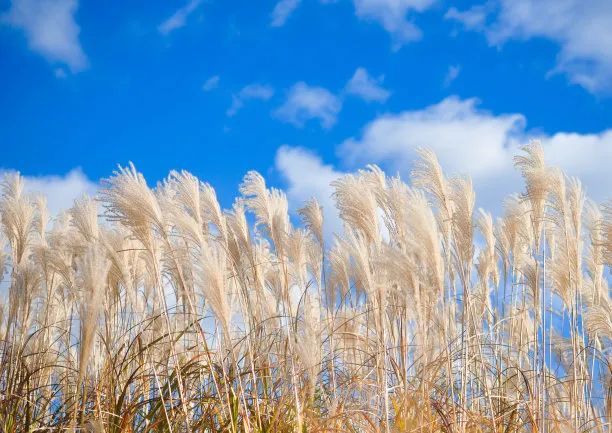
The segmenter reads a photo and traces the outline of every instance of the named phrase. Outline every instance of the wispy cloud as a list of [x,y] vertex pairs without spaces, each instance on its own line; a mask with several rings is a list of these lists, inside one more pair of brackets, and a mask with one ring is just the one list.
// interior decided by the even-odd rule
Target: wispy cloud
[[461,66],[459,65],[450,65],[448,69],[444,79],[444,86],[447,87],[458,77],[461,71]]
[[462,11],[452,8],[446,13],[446,17],[461,22],[467,29],[484,32],[490,45],[499,46],[510,40],[526,40],[534,38],[542,38],[550,40],[558,44],[560,48],[556,67],[549,73],[562,73],[567,75],[571,82],[578,84],[594,93],[612,93],[612,10],[612,3],[608,0],[593,0],[586,2],[582,0],[567,0],[560,2],[556,0],[496,0]]
[[54,73],[55,77],[59,79],[63,79],[67,77],[66,71],[62,68],[56,68],[54,71]]
[[247,100],[269,100],[274,94],[274,89],[270,86],[256,83],[245,86],[241,89],[239,93],[232,96],[232,103],[225,114],[230,117],[234,116],[244,105]]
[[12,0],[10,9],[0,17],[2,23],[22,30],[25,34],[31,50],[41,55],[49,61],[62,63],[68,66],[72,72],[78,72],[84,70],[88,65],[88,60],[81,46],[79,39],[80,28],[75,19],[75,14],[78,8],[78,0]]
[[359,66],[346,86],[346,92],[359,97],[369,102],[373,101],[378,102],[383,102],[387,100],[390,95],[390,92],[382,87],[383,78],[381,77],[377,79],[370,76],[365,68]]
[[[361,19],[378,23],[391,35],[393,42],[393,48],[397,49],[407,42],[418,40],[422,37],[422,32],[414,22],[413,16],[430,8],[437,0],[353,0],[356,16]],[[284,26],[288,19],[300,5],[302,0],[278,0],[271,14],[271,26],[278,27]],[[331,3],[335,0],[319,0],[320,4]]]
[[220,79],[219,75],[214,75],[207,79],[202,86],[202,90],[206,92],[210,91],[218,87]]
[[[397,49],[407,42],[418,40],[422,37],[422,32],[414,22],[413,16],[430,8],[437,0],[353,0],[356,16],[361,19],[378,23],[391,35],[393,42],[393,48]],[[271,26],[276,27],[284,26],[291,14],[300,6],[302,0],[278,0],[271,14]],[[320,4],[331,3],[335,0],[319,0]]]
[[168,18],[161,23],[158,27],[158,30],[161,34],[166,35],[177,29],[184,27],[186,25],[187,19],[201,4],[203,0],[190,0],[187,4],[176,11]]
[[357,17],[363,19],[378,22],[386,30],[390,33],[393,39],[393,44],[395,49],[401,47],[404,43],[420,39],[422,35],[421,31],[414,23],[410,17],[411,14],[425,11],[435,3],[435,0],[353,0]]
[[279,0],[276,4],[272,12],[271,17],[271,26],[276,27],[280,27],[284,25],[289,17],[295,10],[301,2],[301,0]]
[[283,121],[290,123],[301,128],[308,120],[314,119],[318,120],[323,128],[329,128],[335,124],[337,116],[341,109],[342,103],[338,97],[325,88],[314,86],[310,86],[303,82],[298,82],[290,89],[286,100],[275,112],[276,117]]
[[453,20],[460,22],[467,28],[472,29],[483,29],[488,15],[492,11],[491,8],[492,4],[476,5],[469,9],[460,12],[456,7],[452,7],[446,12],[445,17],[446,19]]

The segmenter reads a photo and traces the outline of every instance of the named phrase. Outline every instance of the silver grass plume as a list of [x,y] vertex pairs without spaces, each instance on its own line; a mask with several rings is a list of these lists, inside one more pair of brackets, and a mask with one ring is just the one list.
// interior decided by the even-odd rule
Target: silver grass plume
[[323,217],[322,208],[316,200],[317,199],[312,199],[306,202],[305,206],[299,209],[298,212],[302,218],[305,228],[311,232],[322,248],[324,244],[323,235]]
[[83,256],[78,265],[77,280],[77,286],[80,291],[79,313],[81,322],[81,331],[79,361],[79,378],[84,377],[94,344],[94,340],[100,313],[104,307],[104,297],[110,263],[106,256],[104,249],[94,243],[88,249]]

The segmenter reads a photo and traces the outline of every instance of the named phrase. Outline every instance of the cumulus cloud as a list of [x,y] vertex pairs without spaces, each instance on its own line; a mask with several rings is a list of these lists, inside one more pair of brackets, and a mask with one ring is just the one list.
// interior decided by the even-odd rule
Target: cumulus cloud
[[286,101],[274,112],[275,116],[281,120],[292,124],[301,128],[309,120],[314,119],[318,120],[323,128],[329,128],[335,124],[337,116],[341,109],[342,103],[338,97],[325,88],[314,86],[310,86],[303,82],[298,82],[290,89]]
[[165,20],[158,26],[158,30],[161,34],[166,35],[177,29],[181,28],[185,26],[188,18],[200,5],[202,2],[202,0],[191,0],[186,4],[177,10],[169,17]]
[[24,32],[31,50],[41,55],[49,61],[62,63],[68,66],[72,72],[80,72],[88,66],[88,60],[80,44],[79,38],[80,28],[75,19],[75,15],[78,8],[78,0],[12,0],[10,9],[0,17],[1,23],[20,29]]
[[[425,147],[435,151],[445,171],[450,175],[468,175],[473,179],[479,205],[498,214],[502,211],[502,200],[509,194],[521,191],[524,187],[520,175],[513,165],[513,157],[519,153],[521,147],[533,139],[541,140],[548,164],[562,168],[569,176],[576,176],[582,180],[589,197],[601,202],[611,198],[612,178],[609,174],[609,163],[612,159],[612,129],[592,134],[559,132],[549,135],[536,133],[527,129],[527,119],[520,113],[496,114],[480,108],[478,100],[451,96],[436,104],[420,109],[381,116],[368,123],[360,136],[347,139],[336,149],[341,166],[354,170],[370,163],[377,163],[390,174],[398,173],[406,180],[417,157],[416,148]],[[305,150],[283,147],[277,154],[276,167],[285,177],[291,198],[299,203],[313,195],[322,200],[330,196],[329,182],[343,174],[332,166],[323,164],[317,156]],[[329,200],[326,205],[333,209],[333,203]]]
[[274,90],[271,86],[255,83],[246,86],[241,89],[240,92],[232,97],[232,103],[226,113],[230,117],[234,116],[244,105],[247,100],[268,100],[274,95]]
[[348,139],[339,147],[339,155],[342,160],[353,165],[373,162],[381,164],[391,171],[407,174],[416,157],[415,150],[419,147],[428,147],[436,152],[444,168],[450,173],[471,175],[483,203],[490,207],[497,205],[504,196],[521,188],[520,179],[511,160],[530,139],[540,139],[544,147],[548,162],[565,170],[569,175],[578,176],[584,180],[592,199],[605,200],[612,190],[612,177],[608,175],[609,163],[612,159],[612,129],[598,134],[584,134],[560,132],[552,135],[537,134],[526,129],[527,119],[520,113],[494,114],[479,108],[477,99],[463,99],[453,96],[423,109],[382,116],[367,124],[361,137]]
[[462,100],[456,97],[448,97],[439,103],[420,110],[382,116],[367,124],[361,137],[346,140],[340,148],[341,156],[352,163],[364,161],[394,161],[395,169],[405,167],[411,163],[418,147],[431,147],[440,154],[441,159],[448,169],[455,171],[466,171],[473,175],[484,175],[497,170],[505,163],[506,155],[499,150],[509,148],[514,137],[524,130],[525,119],[521,114],[496,115],[477,109],[477,99]]
[[484,32],[490,44],[498,46],[509,40],[527,40],[533,38],[543,38],[556,42],[560,47],[556,66],[551,73],[565,73],[572,82],[580,85],[592,92],[609,94],[612,90],[612,3],[608,0],[592,0],[587,2],[580,0],[565,0],[561,2],[554,0],[497,0],[496,2],[474,7],[465,11],[459,11],[453,7],[446,13],[447,18],[458,20],[470,29]]
[[[64,175],[27,176],[23,176],[24,182],[24,191],[33,194],[43,194],[47,199],[47,205],[51,215],[56,215],[60,212],[66,210],[72,206],[75,199],[81,197],[84,193],[94,197],[98,189],[98,184],[89,179],[80,168],[76,168]],[[0,179],[5,174],[12,172],[12,170],[2,170],[0,173]]]
[[359,66],[346,86],[346,92],[359,97],[369,102],[373,101],[378,102],[383,102],[387,100],[390,95],[390,92],[381,86],[383,79],[382,77],[377,79],[370,76],[365,68]]
[[421,30],[414,24],[409,16],[413,13],[423,12],[434,4],[435,0],[353,0],[356,14],[359,18],[377,22],[392,35],[394,47],[398,48],[406,42],[417,40],[421,38],[422,34]]
[[315,198],[323,208],[324,220],[324,233],[326,239],[330,239],[332,234],[341,230],[341,223],[332,198],[333,190],[330,183],[345,174],[324,163],[317,155],[305,149],[298,147],[282,146],[276,151],[275,166],[287,183],[286,193],[292,209],[299,209],[308,199]]
[[220,79],[219,75],[214,75],[206,80],[202,86],[202,90],[206,92],[210,91],[218,87]]
[[271,15],[271,26],[276,27],[280,27],[284,25],[289,17],[299,5],[301,2],[301,0],[279,0],[276,4]]

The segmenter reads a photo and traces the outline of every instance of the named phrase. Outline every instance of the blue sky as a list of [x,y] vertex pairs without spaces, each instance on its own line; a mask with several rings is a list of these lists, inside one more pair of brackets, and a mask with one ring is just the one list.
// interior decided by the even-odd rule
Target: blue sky
[[260,171],[273,185],[286,187],[292,205],[313,195],[329,205],[329,181],[345,172],[376,162],[391,173],[407,174],[418,146],[433,147],[447,170],[473,176],[481,205],[494,208],[504,195],[521,187],[510,157],[531,138],[541,139],[551,162],[582,178],[591,196],[600,201],[612,196],[612,177],[607,173],[612,161],[612,3],[608,0],[495,0],[472,2],[451,2],[439,0],[300,0],[225,2],[215,0],[104,2],[85,0],[0,0],[0,169],[22,171],[32,188],[49,193],[53,208],[65,207],[76,194],[95,191],[95,183],[119,165],[132,161],[153,185],[172,169],[187,169],[216,188],[224,206],[230,206],[242,176],[251,168]]

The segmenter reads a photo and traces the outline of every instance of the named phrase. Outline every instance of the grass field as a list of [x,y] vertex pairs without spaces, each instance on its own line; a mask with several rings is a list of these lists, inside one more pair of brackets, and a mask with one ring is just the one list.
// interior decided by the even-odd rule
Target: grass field
[[263,178],[253,171],[246,175],[232,210],[221,210],[213,188],[186,172],[173,172],[153,190],[133,166],[122,168],[104,182],[97,198],[81,198],[67,211],[50,219],[44,198],[25,194],[21,177],[11,174],[3,180],[0,200],[1,230],[2,308],[0,315],[0,431],[7,432],[84,431],[93,432],[496,432],[608,432],[612,415],[611,372],[612,305],[609,287],[612,252],[612,206],[590,202],[584,195],[580,182],[545,164],[541,147],[533,142],[514,160],[524,179],[524,191],[507,199],[500,218],[475,208],[475,196],[470,179],[445,177],[433,152],[421,151],[407,184],[372,167],[334,181],[334,197],[345,231],[332,238],[324,235],[322,209],[315,200],[305,203],[292,224],[284,192],[267,187]]

